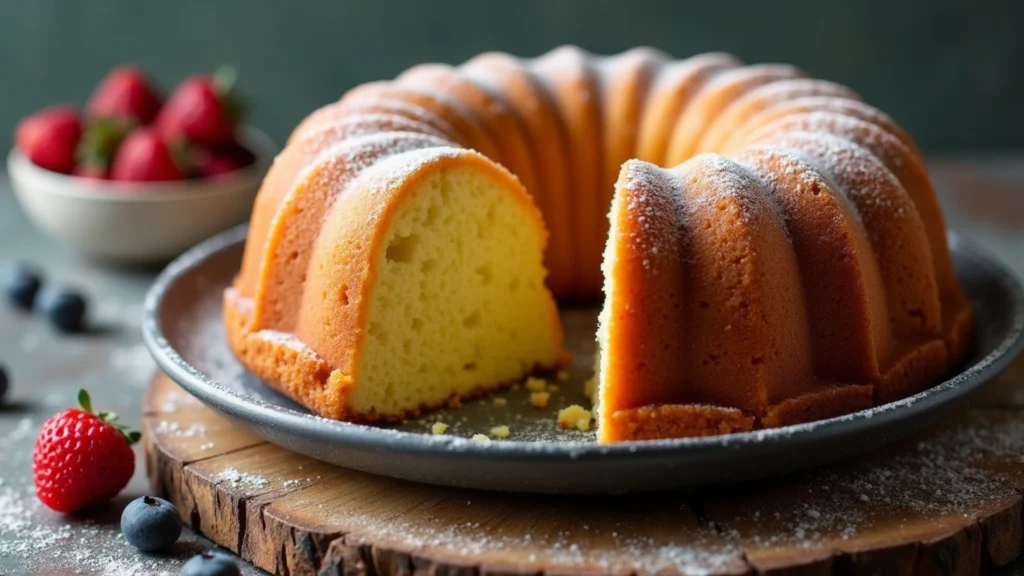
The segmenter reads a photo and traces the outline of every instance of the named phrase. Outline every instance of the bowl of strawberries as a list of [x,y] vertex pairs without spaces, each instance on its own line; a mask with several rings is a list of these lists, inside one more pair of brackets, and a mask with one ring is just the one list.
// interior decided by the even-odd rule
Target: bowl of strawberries
[[209,236],[246,220],[261,182],[277,149],[267,135],[242,123],[242,104],[235,91],[235,74],[228,68],[211,75],[197,75],[184,80],[165,100],[139,67],[123,66],[111,71],[94,91],[82,112],[69,104],[46,108],[22,120],[15,131],[15,146],[8,158],[8,170],[17,200],[38,228],[85,254],[105,260],[126,263],[141,263],[167,260]]

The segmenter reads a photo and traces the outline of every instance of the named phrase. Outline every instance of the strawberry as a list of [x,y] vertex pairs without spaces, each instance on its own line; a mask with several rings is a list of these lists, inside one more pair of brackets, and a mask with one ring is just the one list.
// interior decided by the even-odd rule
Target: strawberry
[[240,168],[231,158],[215,154],[203,154],[196,164],[197,177],[212,177],[233,172]]
[[121,181],[162,181],[183,179],[185,175],[179,167],[171,148],[157,130],[151,127],[144,127],[134,130],[121,144],[114,158],[111,173],[111,179]]
[[75,151],[82,132],[81,122],[77,111],[72,106],[54,106],[40,111],[22,120],[16,128],[15,139],[16,146],[35,164],[43,168],[57,172],[68,173],[75,167]]
[[255,162],[255,156],[251,151],[236,141],[227,143],[207,146],[198,145],[193,147],[191,155],[195,176],[202,177],[214,176],[234,171],[249,166]]
[[127,135],[127,124],[120,120],[108,117],[94,119],[89,122],[83,134],[76,150],[76,155],[78,162],[73,174],[80,177],[100,179],[108,178],[113,158],[121,143]]
[[117,422],[117,414],[103,412],[92,414],[90,396],[82,389],[77,396],[82,409],[70,408],[51,417],[43,425],[38,435],[33,453],[33,473],[37,496],[48,507],[61,513],[72,513],[89,506],[103,502],[117,495],[127,484],[135,470],[135,457],[131,446],[142,437],[138,431],[131,431]]
[[92,118],[113,118],[129,126],[150,124],[161,108],[161,100],[141,70],[134,66],[121,66],[112,70],[101,82],[91,96],[86,107],[86,114]]
[[234,132],[240,121],[241,111],[241,103],[233,93],[235,74],[229,69],[223,69],[213,76],[198,75],[187,79],[178,86],[159,113],[155,122],[162,134],[169,139],[182,138],[193,143],[216,144],[234,141]]
[[80,178],[96,180],[104,180],[109,178],[109,170],[104,166],[87,164],[83,164],[78,166],[72,171],[72,175]]

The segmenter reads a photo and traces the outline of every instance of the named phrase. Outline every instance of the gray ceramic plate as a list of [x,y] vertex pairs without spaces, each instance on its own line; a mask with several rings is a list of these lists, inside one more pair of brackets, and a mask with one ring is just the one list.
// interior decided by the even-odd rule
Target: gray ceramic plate
[[[507,399],[503,407],[489,397],[469,402],[461,408],[443,410],[390,429],[343,423],[316,417],[242,369],[228,348],[221,323],[221,294],[238,269],[246,230],[240,227],[213,238],[184,254],[164,271],[150,290],[145,305],[144,338],[160,367],[194,396],[265,439],[299,453],[349,468],[426,483],[492,490],[575,493],[608,493],[677,488],[740,481],[790,472],[831,462],[879,447],[925,426],[969,393],[1004,369],[1021,348],[1024,328],[1024,295],[1019,281],[986,253],[953,237],[951,241],[958,274],[976,309],[976,340],[966,368],[947,381],[905,400],[838,418],[785,428],[708,438],[650,441],[603,446],[595,444],[592,433],[559,431],[555,422],[557,409],[573,403],[587,404],[581,390],[592,364],[595,309],[568,309],[563,311],[570,347],[577,355],[570,382],[551,382],[560,388],[544,412],[529,405],[525,389],[495,395]],[[509,425],[512,437],[484,445],[467,438],[498,425]],[[450,424],[447,435],[434,436],[429,429],[436,420]]]

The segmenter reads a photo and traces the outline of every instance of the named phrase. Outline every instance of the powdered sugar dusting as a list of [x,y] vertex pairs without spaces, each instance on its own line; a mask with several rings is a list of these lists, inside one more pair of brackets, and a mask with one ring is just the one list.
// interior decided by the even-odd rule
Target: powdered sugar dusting
[[1016,474],[1024,460],[1024,417],[1019,413],[973,410],[961,425],[947,428],[915,442],[904,442],[904,449],[894,453],[871,456],[855,461],[805,473],[795,478],[766,484],[755,494],[742,491],[729,491],[707,503],[706,513],[717,520],[719,528],[730,541],[749,549],[785,546],[808,548],[832,545],[833,540],[871,539],[875,530],[886,531],[892,522],[912,522],[919,518],[963,517],[969,522],[989,506],[1016,499]]
[[[524,521],[531,520],[530,513],[507,512],[494,516],[496,503],[489,496],[471,495],[465,500],[450,499],[437,506],[444,511],[436,514],[429,508],[421,514],[413,512],[386,518],[386,530],[379,515],[348,512],[338,520],[345,532],[378,534],[376,539],[386,539],[388,545],[430,556],[462,557],[469,561],[482,557],[502,557],[514,563],[515,571],[549,570],[555,572],[585,569],[599,573],[651,573],[668,572],[699,575],[744,570],[739,548],[724,539],[711,526],[702,526],[686,507],[677,502],[655,507],[640,503],[618,521],[590,512],[572,500],[563,505],[553,499],[541,505],[547,519],[543,527],[523,529]],[[672,529],[665,531],[657,528],[670,517]]]
[[255,333],[255,336],[267,342],[276,344],[290,348],[302,354],[316,359],[318,356],[310,347],[292,334],[268,329],[264,329]]
[[228,482],[233,486],[258,487],[264,487],[269,485],[269,480],[263,476],[242,472],[233,467],[228,467],[216,476],[218,480]]
[[769,142],[777,146],[796,149],[811,156],[809,160],[819,172],[829,175],[838,185],[838,189],[852,199],[858,207],[870,207],[887,210],[892,217],[905,218],[904,206],[910,198],[899,194],[900,184],[893,174],[871,153],[850,141],[830,134],[801,132],[788,132]]
[[207,433],[207,429],[205,425],[198,423],[193,423],[183,428],[178,422],[163,420],[158,423],[154,429],[154,433],[159,435],[179,437],[206,437]]
[[[869,122],[892,132],[902,140],[905,136],[894,120],[882,111],[867,104],[844,97],[828,96],[806,96],[785,100],[768,109],[766,113],[777,114],[786,111],[809,111],[829,112],[843,115]],[[899,131],[898,135],[893,131]]]
[[[677,252],[680,239],[682,218],[681,189],[678,180],[668,171],[646,162],[631,159],[622,166],[611,215],[612,230],[603,262],[604,275],[607,280],[612,276],[611,266],[614,260],[612,251],[620,248],[617,244],[628,243],[630,255],[645,255],[641,262],[645,270],[653,274],[657,273],[657,261],[663,258],[670,258]],[[623,217],[630,221],[633,228],[623,229],[618,219]],[[615,211],[624,211],[621,216]]]
[[371,224],[378,222],[384,209],[388,205],[387,201],[396,189],[407,181],[413,175],[426,166],[443,158],[455,158],[478,153],[469,150],[448,146],[440,145],[438,146],[411,150],[389,156],[362,173],[357,180],[359,186],[369,194],[380,197],[380,201],[374,203],[376,210],[369,216]]
[[797,132],[826,133],[841,137],[867,149],[892,170],[896,171],[903,166],[906,158],[910,156],[910,152],[900,140],[879,126],[860,119],[832,112],[816,111],[782,118],[759,129],[749,138],[750,143],[774,139],[782,132]]
[[319,189],[337,192],[343,191],[367,169],[383,159],[417,149],[450,146],[446,140],[428,135],[409,132],[383,132],[347,139],[321,153],[314,162],[307,167],[301,179],[309,178],[309,174],[315,174],[319,181]]
[[301,146],[307,149],[322,150],[333,143],[345,139],[354,139],[384,132],[404,132],[428,134],[440,138],[445,138],[445,134],[426,123],[405,117],[392,114],[372,113],[353,113],[336,122],[321,126],[302,136],[300,142],[296,142],[291,146]]
[[779,81],[759,86],[751,90],[733,102],[732,106],[737,107],[758,101],[762,106],[771,105],[783,101],[788,102],[799,98],[816,97],[825,97],[837,99],[845,99],[860,100],[860,96],[846,86],[825,80],[805,78],[793,78]]

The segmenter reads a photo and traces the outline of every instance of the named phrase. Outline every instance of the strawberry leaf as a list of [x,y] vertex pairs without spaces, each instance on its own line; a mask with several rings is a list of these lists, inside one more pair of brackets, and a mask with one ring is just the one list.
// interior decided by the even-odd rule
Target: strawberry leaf
[[78,396],[78,400],[79,404],[84,411],[88,413],[92,413],[91,399],[88,393],[85,389],[80,389]]
[[230,66],[221,66],[213,75],[213,84],[224,113],[233,127],[242,123],[247,109],[245,100],[239,95],[236,87],[238,75],[237,70]]
[[93,119],[88,125],[76,149],[76,158],[79,164],[92,167],[105,168],[109,167],[116,152],[121,143],[137,122],[109,117]]
[[218,68],[214,73],[212,77],[213,83],[219,96],[226,96],[230,94],[234,91],[238,76],[237,70],[231,66],[225,65]]

